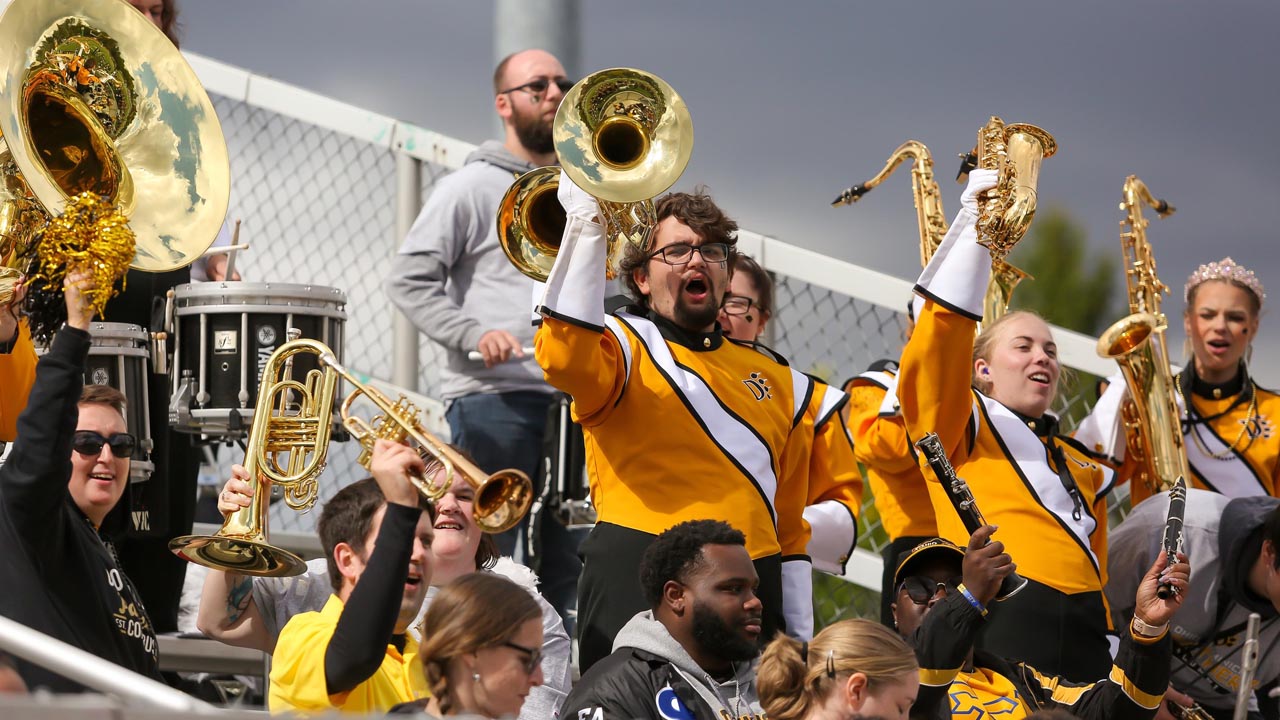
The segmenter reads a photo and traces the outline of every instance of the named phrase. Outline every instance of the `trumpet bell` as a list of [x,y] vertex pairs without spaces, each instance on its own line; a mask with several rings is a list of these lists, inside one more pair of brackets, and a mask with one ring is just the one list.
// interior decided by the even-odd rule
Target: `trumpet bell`
[[525,275],[541,282],[545,282],[558,252],[566,221],[566,214],[556,197],[560,169],[556,167],[542,167],[524,174],[509,188],[501,201],[498,216],[499,242],[510,261]]
[[120,0],[13,0],[0,19],[0,133],[33,200],[52,216],[62,213],[70,197],[90,189],[120,208],[138,239],[134,269],[155,272],[174,270],[190,264],[212,245],[227,211],[230,183],[228,154],[218,117],[200,82],[177,48],[139,12]]
[[512,469],[497,472],[485,479],[475,491],[475,497],[473,503],[473,517],[483,533],[500,533],[515,527],[528,512],[531,506],[533,492],[530,480],[525,473]]
[[693,130],[691,116],[685,103],[670,85],[655,75],[631,68],[615,68],[591,74],[573,86],[561,101],[553,126],[553,139],[559,162],[574,183],[594,197],[617,203],[643,202],[661,194],[676,182],[689,162],[693,144]]

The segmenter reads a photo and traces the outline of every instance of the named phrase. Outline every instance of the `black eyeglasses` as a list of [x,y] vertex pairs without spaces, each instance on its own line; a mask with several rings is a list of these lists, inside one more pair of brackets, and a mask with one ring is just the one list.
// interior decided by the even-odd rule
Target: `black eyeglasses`
[[526,674],[533,674],[540,664],[542,657],[542,652],[540,648],[533,649],[511,642],[505,642],[501,645],[515,650],[523,654],[525,658],[522,662],[522,667]]
[[650,254],[650,259],[660,257],[664,263],[674,266],[684,265],[690,262],[694,251],[698,252],[705,263],[726,263],[729,253],[729,247],[728,243],[714,242],[696,246],[685,243],[673,244],[657,250]]
[[561,78],[551,79],[542,77],[512,88],[502,91],[498,94],[503,94],[520,91],[526,91],[532,94],[540,97],[544,95],[548,88],[553,83],[559,88],[562,93],[566,93],[572,88],[575,83],[567,78]]
[[941,590],[946,594],[957,588],[962,582],[962,576],[956,576],[948,579],[944,582],[939,582],[927,577],[915,576],[909,576],[902,581],[900,588],[905,589],[910,600],[916,604],[925,605]]
[[733,316],[738,316],[746,314],[754,306],[759,307],[758,303],[751,298],[743,296],[731,295],[726,295],[722,303],[722,310],[727,314]]
[[136,439],[128,433],[115,433],[108,438],[94,431],[87,431],[83,430],[74,432],[72,446],[73,450],[86,457],[96,456],[101,452],[104,445],[109,445],[114,456],[118,458],[130,458],[136,447]]

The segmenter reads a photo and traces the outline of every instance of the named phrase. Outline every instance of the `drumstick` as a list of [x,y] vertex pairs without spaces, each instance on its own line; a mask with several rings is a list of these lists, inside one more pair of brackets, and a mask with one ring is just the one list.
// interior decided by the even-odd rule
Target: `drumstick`
[[[223,277],[225,281],[231,281],[235,279],[235,266],[237,255],[237,250],[233,249],[228,254],[228,259],[224,269]],[[236,247],[238,243],[241,220],[237,218],[233,232],[232,247]],[[237,249],[247,249],[247,245],[243,248]]]
[[216,246],[208,249],[199,256],[203,258],[221,254],[231,254],[235,252],[249,249],[250,245],[247,243],[224,246]]
[[[467,356],[469,361],[481,361],[484,359],[482,354],[478,351],[470,351]],[[531,347],[522,347],[521,349],[526,358],[531,357],[535,351],[535,348]]]

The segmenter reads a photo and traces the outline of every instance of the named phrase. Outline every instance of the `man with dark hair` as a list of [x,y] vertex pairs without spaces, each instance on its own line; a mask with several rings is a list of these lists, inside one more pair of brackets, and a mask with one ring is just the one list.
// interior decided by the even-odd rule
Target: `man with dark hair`
[[369,469],[373,477],[346,486],[325,504],[318,526],[334,593],[321,611],[296,614],[282,630],[273,655],[268,703],[271,712],[291,711],[312,712],[337,709],[348,712],[376,713],[429,694],[415,641],[406,633],[425,597],[430,579],[429,550],[433,536],[433,511],[409,480],[409,474],[426,471],[422,458],[407,446],[377,439]]
[[808,533],[802,518],[807,488],[808,438],[801,422],[814,389],[809,378],[780,360],[726,340],[716,320],[729,280],[737,227],[706,194],[673,193],[656,201],[657,223],[650,248],[628,247],[620,270],[637,303],[607,315],[604,308],[607,245],[595,201],[561,172],[558,195],[568,217],[560,249],[539,308],[544,319],[537,336],[536,355],[549,383],[573,396],[573,417],[583,426],[592,497],[599,521],[581,548],[584,565],[578,592],[580,667],[587,668],[610,652],[616,633],[645,605],[633,568],[657,534],[676,522],[710,516],[721,518],[742,531],[759,577],[766,640],[780,629],[806,639],[812,632],[811,564],[806,553]]
[[[504,128],[504,140],[483,142],[466,160],[463,167],[437,181],[419,216],[411,228],[384,286],[389,297],[421,332],[445,349],[447,361],[440,369],[440,389],[453,442],[475,457],[477,465],[488,473],[515,466],[540,485],[541,448],[554,393],[526,348],[534,341],[529,307],[536,283],[514,267],[499,244],[496,218],[501,199],[517,177],[538,167],[557,163],[550,131],[560,100],[572,84],[559,60],[543,50],[531,49],[512,54],[499,63],[494,76],[494,106]],[[558,522],[542,522],[537,529],[543,593],[567,622],[574,602],[579,566],[576,539]],[[528,519],[497,538],[501,553],[526,561],[522,538],[528,527]]]
[[[802,422],[809,429],[812,439],[809,451],[808,488],[804,516],[811,532],[807,548],[815,569],[836,575],[843,575],[845,566],[856,545],[858,517],[863,497],[863,479],[854,456],[854,449],[843,413],[850,396],[816,378],[812,378],[814,390]],[[729,288],[721,304],[719,324],[730,339],[760,348],[764,352],[773,353],[759,342],[772,315],[774,290],[772,276],[751,257],[739,253],[734,256]]]
[[[123,395],[108,386],[83,386],[84,366],[91,344],[88,328],[94,312],[85,295],[93,285],[89,274],[73,273],[66,281],[67,324],[55,335],[49,351],[38,363],[30,400],[18,419],[18,435],[8,460],[0,470],[0,571],[0,614],[153,679],[159,679],[155,632],[131,580],[120,569],[103,523],[126,491],[135,439],[126,432]],[[56,692],[77,692],[85,689],[75,682],[20,659],[18,669],[29,688],[45,687]]]
[[[1109,676],[1087,684],[1072,683],[1063,678],[1047,675],[1016,659],[1001,658],[973,647],[989,614],[998,615],[1002,607],[992,601],[1014,567],[1001,542],[990,540],[995,526],[984,526],[973,533],[966,550],[940,537],[924,541],[900,556],[893,579],[895,599],[892,610],[897,631],[914,646],[920,665],[921,683],[911,718],[1014,717],[1033,710],[1064,709],[1084,720],[1147,719],[1154,717],[1169,678],[1168,665],[1171,647],[1169,622],[1188,593],[1189,569],[1184,556],[1181,562],[1166,562],[1163,555],[1145,571],[1128,604],[1139,608],[1134,620],[1124,632]],[[1157,585],[1164,580],[1174,585],[1177,592],[1164,600],[1157,595]]]
[[643,553],[638,574],[651,609],[635,615],[617,636],[614,652],[587,672],[564,703],[560,720],[610,720],[693,718],[763,718],[756,692],[752,662],[758,654],[761,631],[761,602],[754,592],[759,582],[742,533],[723,522],[711,520],[684,521],[659,535]]
[[[1197,578],[1171,631],[1175,644],[1166,703],[1185,707],[1194,701],[1216,718],[1232,718],[1239,682],[1248,614],[1256,611],[1261,617],[1258,664],[1254,678],[1255,696],[1249,702],[1250,718],[1278,718],[1277,703],[1266,692],[1280,681],[1280,498],[1258,496],[1232,499],[1219,493],[1190,488],[1186,496],[1183,531],[1185,552]],[[1158,554],[1168,511],[1168,493],[1160,493],[1138,504],[1108,538],[1108,580],[1104,590],[1117,628],[1134,615],[1132,592],[1142,567]]]

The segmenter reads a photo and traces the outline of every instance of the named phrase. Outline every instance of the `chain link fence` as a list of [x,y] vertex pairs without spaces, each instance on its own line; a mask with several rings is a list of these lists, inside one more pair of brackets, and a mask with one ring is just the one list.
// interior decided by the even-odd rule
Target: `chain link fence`
[[[233,187],[229,220],[242,220],[240,241],[253,245],[237,262],[246,281],[314,284],[340,288],[347,294],[344,363],[358,372],[380,380],[392,377],[393,309],[381,287],[402,239],[395,235],[397,173],[395,153],[383,144],[373,143],[240,100],[212,94],[230,150]],[[898,358],[905,338],[907,297],[885,299],[878,305],[777,272],[776,310],[770,343],[798,368],[839,384],[881,358]],[[819,626],[848,617],[878,617],[879,593],[846,580],[816,573],[815,602]],[[328,468],[320,479],[319,508],[339,488],[363,475],[356,463],[358,445],[349,441],[330,447]],[[1085,416],[1095,397],[1092,376],[1079,376],[1060,397],[1058,408],[1068,429]],[[887,542],[869,493],[861,514],[859,547],[878,555]],[[420,393],[435,397],[442,349],[420,336]],[[277,502],[270,515],[273,529],[312,531],[319,513],[294,513]],[[423,200],[450,167],[423,162],[421,188]],[[241,461],[240,450],[221,453],[216,474],[225,479],[232,461]]]

